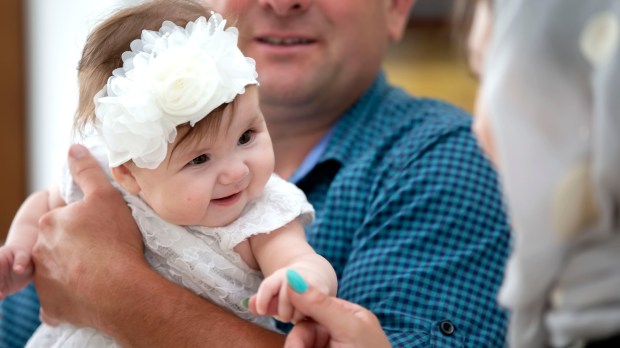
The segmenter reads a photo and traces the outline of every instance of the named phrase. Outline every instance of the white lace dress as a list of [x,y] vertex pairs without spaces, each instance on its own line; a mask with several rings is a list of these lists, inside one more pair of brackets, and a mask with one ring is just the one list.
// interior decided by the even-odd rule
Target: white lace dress
[[[256,292],[263,277],[261,273],[250,268],[233,249],[237,245],[246,239],[257,234],[268,233],[299,217],[304,225],[310,224],[314,216],[314,211],[302,191],[295,186],[273,175],[268,182],[262,195],[247,206],[239,219],[224,227],[213,228],[198,226],[179,226],[168,223],[160,218],[139,198],[126,192],[114,182],[115,186],[122,192],[142,233],[145,246],[145,256],[151,266],[168,279],[187,288],[234,313],[240,317],[267,328],[275,330],[272,318],[255,316],[241,305],[242,301]],[[112,338],[93,328],[79,328],[68,324],[52,327],[42,324],[28,342],[27,347],[121,347]],[[73,202],[82,199],[82,194],[65,169],[61,186],[61,193],[66,202]],[[109,176],[105,151],[101,146],[89,145],[90,150],[99,159]]]

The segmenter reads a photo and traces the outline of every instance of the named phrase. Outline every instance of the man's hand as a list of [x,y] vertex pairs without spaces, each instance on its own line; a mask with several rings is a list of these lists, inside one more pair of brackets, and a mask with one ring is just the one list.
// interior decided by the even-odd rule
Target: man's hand
[[35,265],[35,285],[38,291],[42,307],[41,319],[48,324],[56,324],[67,321],[80,326],[88,326],[101,327],[100,318],[106,308],[106,297],[115,287],[122,286],[122,281],[127,280],[133,267],[140,266],[148,267],[143,256],[143,246],[140,234],[129,209],[120,194],[110,183],[98,163],[82,145],[73,145],[69,152],[69,167],[75,181],[84,193],[84,200],[51,211],[42,217],[39,222],[41,230],[33,251],[33,258]]

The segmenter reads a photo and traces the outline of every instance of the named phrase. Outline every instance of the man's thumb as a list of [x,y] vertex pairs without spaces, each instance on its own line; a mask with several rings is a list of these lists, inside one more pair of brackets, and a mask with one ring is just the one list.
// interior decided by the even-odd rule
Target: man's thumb
[[74,180],[86,197],[88,195],[96,190],[100,190],[106,188],[105,184],[112,188],[106,176],[97,160],[90,154],[87,148],[82,145],[75,144],[70,147],[68,161],[69,169]]

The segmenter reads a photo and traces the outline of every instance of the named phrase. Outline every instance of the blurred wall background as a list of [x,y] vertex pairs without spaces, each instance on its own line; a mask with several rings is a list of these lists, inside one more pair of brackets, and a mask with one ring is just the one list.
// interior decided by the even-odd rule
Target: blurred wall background
[[0,56],[0,104],[3,108],[1,117],[2,123],[0,130],[0,159],[3,167],[0,171],[0,190],[2,199],[0,201],[0,239],[4,239],[4,235],[9,226],[11,219],[23,197],[27,187],[26,161],[25,118],[25,70],[24,33],[22,22],[23,4],[21,0],[5,0],[0,3],[0,42],[2,42],[2,52]]
[[72,0],[25,0],[26,6],[25,20],[27,36],[27,67],[28,75],[27,84],[28,116],[29,124],[27,131],[29,154],[28,166],[29,170],[28,183],[28,190],[37,190],[49,186],[55,179],[65,161],[66,150],[70,140],[70,132],[72,120],[77,103],[77,66],[86,37],[94,25],[116,8],[136,1],[122,0],[102,0],[94,1]]

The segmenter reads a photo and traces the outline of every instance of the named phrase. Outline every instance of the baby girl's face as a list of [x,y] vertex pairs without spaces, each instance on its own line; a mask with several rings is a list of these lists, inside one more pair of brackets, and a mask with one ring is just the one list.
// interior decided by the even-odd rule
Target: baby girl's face
[[[165,220],[180,225],[199,225],[211,227],[225,226],[238,218],[246,205],[261,194],[265,185],[274,169],[274,158],[271,140],[262,114],[259,108],[256,87],[246,87],[246,93],[236,97],[234,108],[226,108],[215,140],[211,135],[199,140],[191,140],[175,148],[175,143],[169,145],[167,157],[161,165],[153,170],[139,168],[133,165],[129,167],[140,189],[139,195]],[[184,134],[180,131],[176,139],[181,138]],[[228,124],[229,117],[233,116],[232,123]],[[235,113],[229,116],[225,113]]]

